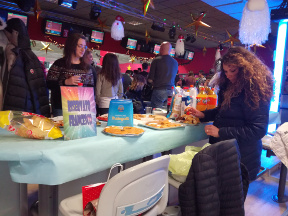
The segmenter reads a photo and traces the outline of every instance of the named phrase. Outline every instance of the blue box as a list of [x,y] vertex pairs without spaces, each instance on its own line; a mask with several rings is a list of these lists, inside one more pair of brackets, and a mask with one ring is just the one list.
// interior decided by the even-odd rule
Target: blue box
[[113,99],[110,101],[108,117],[108,121],[107,125],[110,126],[133,126],[133,105],[132,100],[128,99]]

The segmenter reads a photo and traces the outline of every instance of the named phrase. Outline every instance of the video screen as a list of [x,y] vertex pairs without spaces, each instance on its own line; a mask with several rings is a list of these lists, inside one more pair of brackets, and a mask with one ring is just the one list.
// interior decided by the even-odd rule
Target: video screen
[[188,51],[187,60],[192,60],[194,57],[194,52]]
[[23,15],[21,15],[13,13],[8,13],[7,21],[13,18],[18,18],[22,20],[24,23],[26,27],[27,25],[27,18],[28,20],[27,16]]
[[104,33],[104,32],[93,30],[92,31],[91,38],[91,42],[98,43],[102,44],[103,43]]
[[131,49],[135,50],[136,49],[137,41],[138,40],[134,39],[128,38],[126,47],[127,49]]
[[154,49],[153,53],[155,54],[159,54],[160,50],[160,45],[156,44],[154,45]]
[[47,19],[45,29],[45,33],[48,34],[57,36],[61,36],[62,24],[63,23],[48,20]]
[[175,57],[175,48],[172,48],[170,52],[170,56],[173,57]]

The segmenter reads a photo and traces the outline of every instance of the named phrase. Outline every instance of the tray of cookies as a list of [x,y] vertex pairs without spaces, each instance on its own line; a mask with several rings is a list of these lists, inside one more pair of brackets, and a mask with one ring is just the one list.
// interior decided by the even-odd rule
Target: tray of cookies
[[141,136],[144,132],[144,130],[140,128],[127,126],[108,126],[104,128],[103,133],[109,135],[123,137],[130,137]]
[[166,130],[178,128],[184,128],[185,126],[185,125],[180,123],[174,122],[167,120],[154,120],[156,121],[151,121],[144,124],[139,124],[139,125],[149,128],[157,130]]

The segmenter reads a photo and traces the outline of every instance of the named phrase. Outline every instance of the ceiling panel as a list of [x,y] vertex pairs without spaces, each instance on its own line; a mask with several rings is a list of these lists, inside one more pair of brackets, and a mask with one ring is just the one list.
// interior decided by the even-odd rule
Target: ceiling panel
[[[169,39],[168,33],[171,26],[176,24],[177,28],[176,35],[183,34],[185,37],[187,33],[191,34],[195,34],[195,27],[184,29],[185,26],[192,22],[190,14],[193,13],[196,17],[203,11],[208,12],[202,21],[210,25],[212,28],[199,27],[197,40],[194,44],[186,43],[187,48],[192,49],[203,49],[204,46],[209,47],[215,47],[220,43],[217,41],[224,41],[227,37],[226,29],[233,34],[237,32],[239,27],[239,21],[242,15],[242,11],[246,1],[242,0],[165,0],[154,0],[155,10],[149,7],[146,18],[142,15],[137,16],[133,16],[113,10],[109,8],[102,7],[101,20],[106,20],[106,23],[109,27],[104,31],[110,31],[110,27],[114,21],[116,16],[120,15],[124,17],[126,24],[124,26],[126,35],[134,35],[138,37],[145,38],[145,30],[147,29],[150,33],[153,40],[158,43],[162,41],[170,41],[172,44],[176,42],[176,39],[173,40]],[[89,19],[91,4],[88,0],[78,0],[78,4],[76,10],[73,10],[61,7],[54,3],[48,2],[45,0],[39,0],[43,13],[39,16],[45,16],[52,12],[56,13],[58,17],[70,16],[74,21],[74,17],[81,18],[81,22],[77,21],[80,25],[95,26],[95,22]],[[129,7],[134,11],[137,10],[141,13],[143,9],[143,5],[141,0],[115,0]],[[153,17],[158,20],[162,20],[166,19],[166,30],[164,33],[152,30],[151,26],[153,22]],[[270,8],[278,6],[283,0],[267,0]],[[142,25],[134,26],[127,23],[130,21],[137,21],[143,23]],[[3,0],[0,0],[1,5],[4,2]],[[205,36],[208,40],[203,40]],[[109,1],[107,0],[102,0],[102,2]],[[30,14],[33,14],[32,9]]]

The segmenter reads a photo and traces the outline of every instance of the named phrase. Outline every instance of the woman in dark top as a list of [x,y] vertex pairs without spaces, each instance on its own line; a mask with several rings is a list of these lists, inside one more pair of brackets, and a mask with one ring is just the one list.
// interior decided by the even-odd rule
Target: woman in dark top
[[134,75],[134,78],[130,86],[128,91],[125,94],[127,98],[132,100],[133,104],[133,112],[136,114],[144,114],[144,105],[142,97],[142,92],[143,88],[146,83],[146,78],[143,76],[139,74],[138,75]]
[[194,116],[198,117],[203,121],[214,121],[213,125],[209,125],[205,126],[205,133],[210,136],[209,142],[212,144],[223,140],[236,139],[238,143],[241,156],[241,162],[248,168],[250,180],[255,180],[259,171],[261,163],[260,159],[261,157],[262,145],[261,138],[266,134],[268,125],[270,100],[273,95],[273,80],[271,71],[254,54],[242,47],[234,47],[229,49],[227,54],[223,56],[221,64],[221,74],[217,81],[220,88],[218,96],[218,107],[214,109],[201,112],[191,107],[191,111]]
[[53,116],[61,116],[62,112],[61,95],[60,86],[77,86],[79,82],[84,84],[82,86],[95,87],[95,83],[96,75],[95,71],[92,66],[88,65],[84,62],[82,58],[85,52],[86,48],[86,39],[83,34],[74,33],[69,35],[65,43],[64,52],[64,57],[55,61],[51,67],[48,72],[47,79],[47,85],[50,90],[51,88],[51,100],[52,110]]

